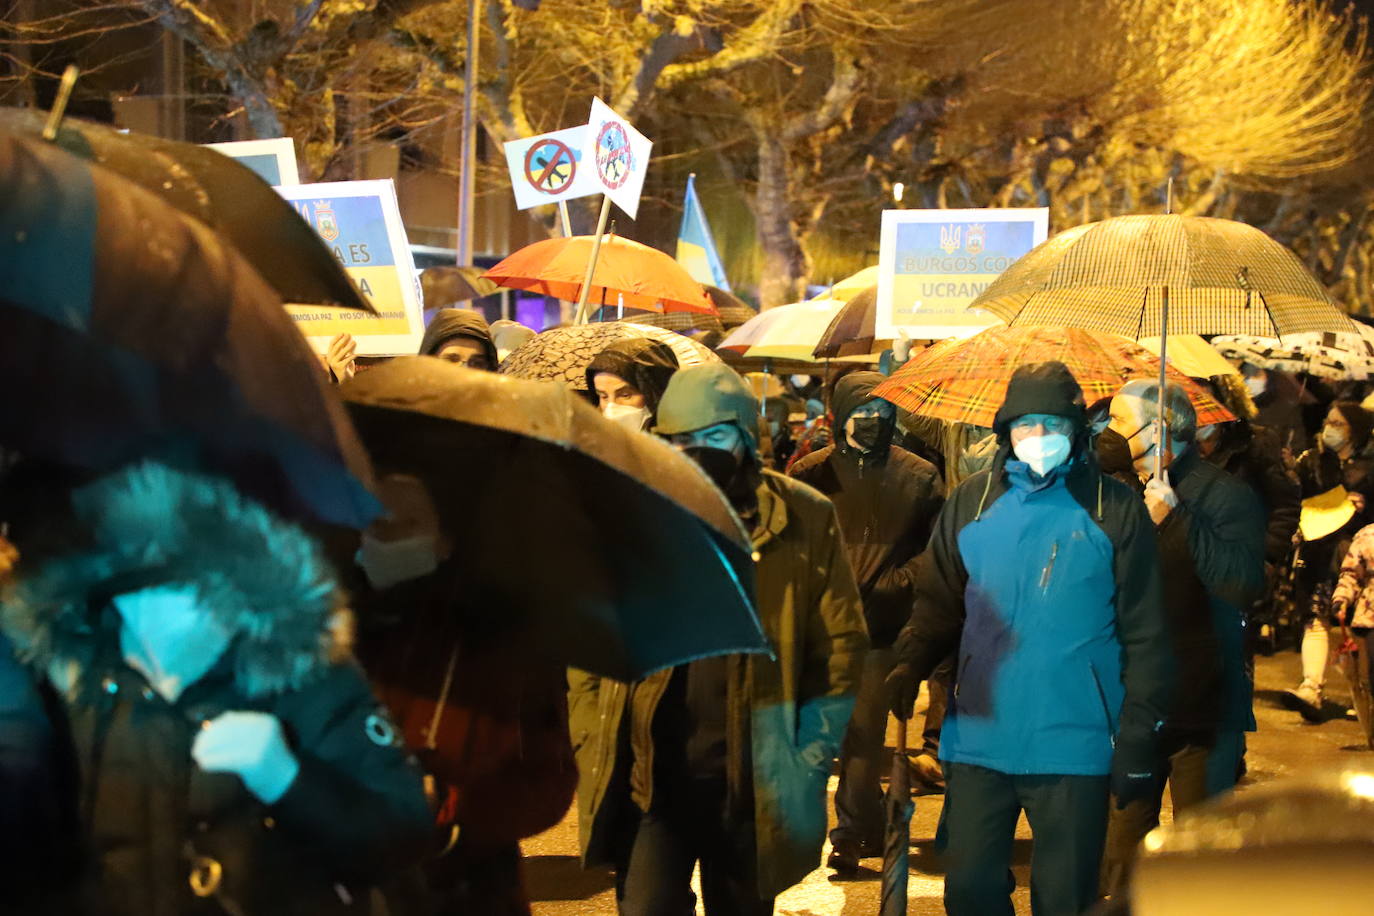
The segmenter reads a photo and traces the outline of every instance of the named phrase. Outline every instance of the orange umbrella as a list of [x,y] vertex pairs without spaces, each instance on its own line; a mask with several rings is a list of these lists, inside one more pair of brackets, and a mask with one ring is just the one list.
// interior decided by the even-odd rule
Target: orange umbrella
[[[603,238],[588,299],[591,310],[604,306],[621,306],[658,312],[693,312],[716,315],[715,307],[703,288],[672,258],[665,253],[631,240],[612,235]],[[540,241],[513,253],[487,272],[484,277],[504,287],[526,290],[568,301],[578,301],[595,236],[573,236]]]
[[[943,341],[920,353],[876,389],[874,394],[918,415],[991,428],[1015,368],[1025,364],[1053,360],[1062,361],[1076,377],[1089,404],[1116,393],[1130,379],[1157,379],[1160,360],[1133,341],[1113,334],[1067,327],[1024,326],[991,328],[965,340]],[[1237,419],[1193,380],[1169,367],[1168,379],[1184,388],[1196,410],[1199,426]]]

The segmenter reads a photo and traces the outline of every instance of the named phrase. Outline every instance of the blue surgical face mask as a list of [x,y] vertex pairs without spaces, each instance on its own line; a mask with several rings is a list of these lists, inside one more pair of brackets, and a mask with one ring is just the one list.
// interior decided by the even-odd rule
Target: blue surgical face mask
[[1028,437],[1015,444],[1013,448],[1017,458],[1026,463],[1036,475],[1045,476],[1068,459],[1071,449],[1071,441],[1068,436],[1057,433],[1050,433],[1045,435]]

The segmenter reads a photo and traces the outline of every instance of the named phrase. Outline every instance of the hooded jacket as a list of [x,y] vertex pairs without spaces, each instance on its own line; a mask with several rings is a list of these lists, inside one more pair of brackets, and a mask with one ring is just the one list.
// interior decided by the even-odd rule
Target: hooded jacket
[[[222,480],[145,465],[98,480],[73,494],[85,546],[37,565],[6,591],[0,603],[0,626],[51,701],[47,719],[56,739],[47,749],[54,771],[69,776],[60,793],[76,827],[59,901],[52,895],[29,911],[154,916],[352,912],[350,902],[390,871],[418,857],[429,835],[431,819],[418,768],[348,654],[348,625],[331,574],[308,537],[247,500]],[[163,583],[193,584],[203,605],[235,635],[219,663],[170,703],[124,662],[119,642],[121,619],[109,601],[115,594]],[[234,774],[201,772],[194,764],[190,747],[202,723],[234,709],[268,713],[279,719],[301,769],[284,795],[272,806],[257,801]],[[36,711],[0,705],[0,734]]]
[[595,395],[595,376],[599,373],[608,372],[622,379],[637,389],[646,398],[646,405],[652,417],[656,415],[658,406],[674,373],[678,371],[679,365],[676,355],[668,345],[650,338],[630,338],[611,343],[595,357],[586,370],[586,389]]
[[[1142,501],[1128,488],[1101,473],[1088,450],[1081,391],[1062,363],[1024,366],[1014,375],[995,427],[1002,443],[992,469],[975,474],[950,493],[918,568],[913,612],[895,647],[898,662],[922,681],[958,645],[955,687],[942,734],[941,758],[1015,774],[1106,775],[1118,740],[1151,747],[1169,706],[1173,677],[1169,635],[1163,611],[1155,532]],[[1009,422],[1029,412],[1072,417],[1077,425],[1070,460],[1041,478],[1010,456]]]
[[1222,439],[1206,460],[1245,482],[1260,499],[1266,513],[1265,560],[1276,566],[1284,562],[1292,552],[1292,538],[1298,527],[1301,511],[1300,488],[1293,474],[1285,467],[1277,434],[1265,427],[1252,425],[1244,420],[1222,425],[1218,434]]
[[447,308],[437,311],[425,331],[417,355],[437,355],[444,345],[453,339],[459,337],[471,339],[479,343],[485,351],[491,371],[495,371],[501,363],[487,322],[481,314],[466,309]]
[[795,463],[788,474],[820,491],[833,501],[864,606],[865,616],[873,646],[888,649],[910,614],[913,595],[914,560],[927,544],[933,523],[944,501],[944,489],[935,465],[889,442],[896,420],[887,423],[887,431],[871,454],[851,446],[843,431],[852,412],[873,399],[873,390],[886,378],[877,372],[850,373],[837,384],[832,401],[834,425],[841,440]]
[[[863,659],[868,647],[860,602],[831,503],[810,487],[769,471],[762,471],[757,490],[758,511],[752,537],[756,556],[756,606],[775,656],[752,655],[727,657],[725,711],[728,826],[736,831],[729,841],[755,850],[759,895],[773,897],[817,868],[827,828],[826,785],[848,723]],[[675,791],[675,784],[655,784],[653,720],[670,682],[672,672],[661,672],[633,685],[570,670],[569,691],[572,737],[579,767],[578,806],[584,864],[612,863],[627,805],[649,811],[656,793]],[[687,368],[676,374],[660,407],[659,426],[662,433],[690,431],[723,422],[746,424],[757,417],[758,405],[738,375],[721,363]]]

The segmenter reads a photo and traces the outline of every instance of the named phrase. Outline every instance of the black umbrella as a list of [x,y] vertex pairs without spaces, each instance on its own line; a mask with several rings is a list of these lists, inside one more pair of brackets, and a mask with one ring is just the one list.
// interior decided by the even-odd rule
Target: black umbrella
[[464,564],[462,583],[465,603],[507,614],[530,629],[532,643],[555,660],[626,682],[699,657],[736,652],[766,652],[768,646],[752,606],[753,564],[749,538],[723,496],[691,461],[654,436],[628,430],[603,418],[565,385],[521,380],[465,369],[430,357],[406,357],[362,372],[340,388],[379,473],[405,473],[426,480]]
[[910,824],[914,809],[910,788],[910,765],[907,758],[907,720],[898,720],[898,736],[885,803],[886,819],[884,841],[884,855],[879,916],[906,916],[908,903]]
[[818,359],[830,359],[854,356],[870,355],[874,353],[876,333],[877,287],[873,286],[865,289],[849,300],[832,321],[812,353]]
[[144,456],[225,473],[250,493],[292,516],[306,513],[328,522],[360,526],[372,519],[378,506],[363,484],[371,478],[368,461],[318,362],[271,289],[235,250],[206,227],[136,185],[51,144],[0,134],[0,393],[0,447],[70,467],[101,471]]
[[[220,152],[202,146],[166,140],[132,132],[125,133],[88,121],[67,117],[58,132],[54,143],[75,155],[91,161],[139,185],[187,215],[193,216],[230,241],[286,304],[322,304],[375,312],[316,232],[293,207],[251,170]],[[34,138],[41,136],[46,118],[40,111],[0,108],[0,132]]]

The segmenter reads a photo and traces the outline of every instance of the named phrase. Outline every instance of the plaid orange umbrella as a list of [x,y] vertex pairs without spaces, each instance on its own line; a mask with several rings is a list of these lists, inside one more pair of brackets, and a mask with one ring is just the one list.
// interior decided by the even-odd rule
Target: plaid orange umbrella
[[[656,312],[694,312],[715,315],[716,308],[702,287],[673,258],[658,250],[622,237],[611,235],[603,238],[588,298],[589,309],[617,305]],[[567,301],[578,301],[591,253],[594,236],[574,236],[543,240],[516,251],[485,273],[484,278],[504,287],[535,292]]]
[[[1160,360],[1134,342],[1116,335],[1076,328],[1032,326],[991,328],[965,340],[942,341],[917,355],[874,391],[875,396],[884,398],[915,414],[991,428],[1015,368],[1025,364],[1053,360],[1065,363],[1083,388],[1088,404],[1116,393],[1128,379],[1157,379]],[[1168,379],[1182,386],[1196,409],[1200,426],[1237,419],[1195,382],[1170,367]]]

